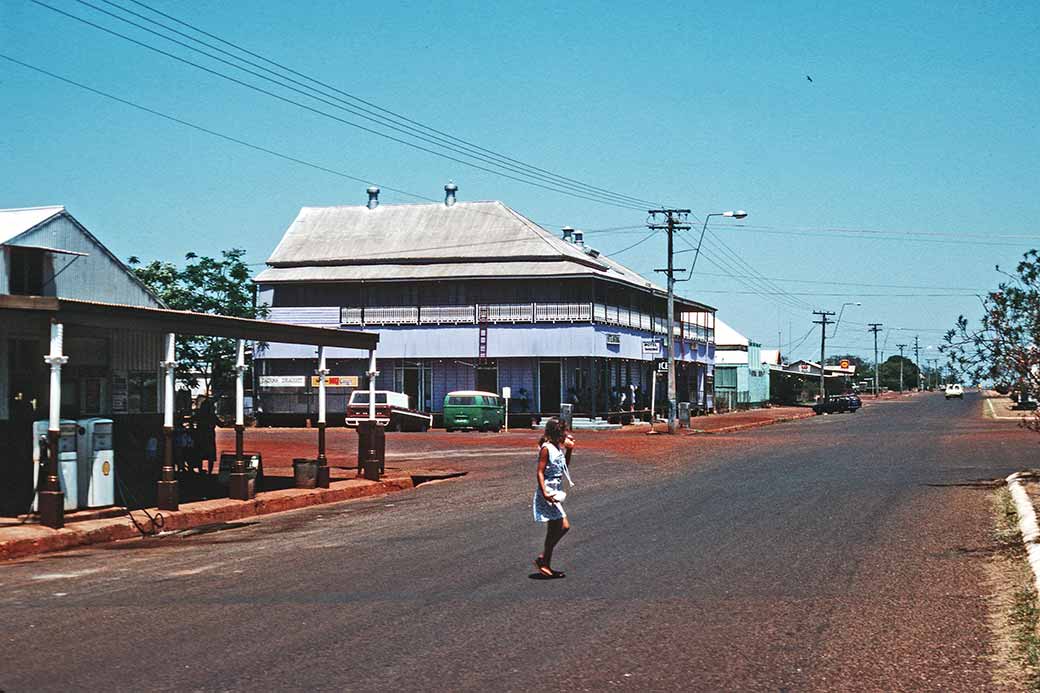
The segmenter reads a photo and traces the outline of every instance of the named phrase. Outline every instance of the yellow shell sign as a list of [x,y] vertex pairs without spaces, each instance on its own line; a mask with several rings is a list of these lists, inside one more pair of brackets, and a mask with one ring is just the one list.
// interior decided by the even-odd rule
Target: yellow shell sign
[[104,461],[102,465],[102,472],[104,476],[109,476],[111,467],[109,462],[108,461]]

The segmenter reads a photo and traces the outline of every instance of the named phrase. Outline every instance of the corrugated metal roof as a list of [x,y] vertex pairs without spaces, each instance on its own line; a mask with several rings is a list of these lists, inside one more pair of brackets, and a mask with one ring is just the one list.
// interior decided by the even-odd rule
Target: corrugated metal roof
[[499,201],[459,202],[451,206],[440,204],[379,205],[372,210],[366,206],[303,207],[267,261],[270,266],[255,278],[258,283],[341,281],[398,281],[424,279],[517,278],[598,276],[663,294],[666,290],[604,255],[590,255],[584,249],[553,234]]
[[717,317],[715,318],[715,344],[718,346],[742,346],[747,347],[749,343],[748,338]]
[[53,206],[22,208],[0,209],[0,244],[4,244],[14,239],[14,238],[65,211],[64,206]]
[[497,201],[487,202],[459,202],[454,205],[428,204],[381,205],[371,210],[367,206],[307,207],[302,209],[268,260],[271,266],[357,264],[452,260],[564,259],[583,264],[603,267],[601,263]]

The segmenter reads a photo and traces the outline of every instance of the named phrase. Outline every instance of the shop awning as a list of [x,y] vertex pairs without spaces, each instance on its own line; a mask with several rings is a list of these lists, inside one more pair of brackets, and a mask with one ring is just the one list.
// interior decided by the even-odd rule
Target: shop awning
[[365,332],[309,326],[174,310],[105,303],[53,297],[0,295],[0,311],[45,317],[65,324],[107,328],[122,328],[184,335],[225,337],[256,341],[290,343],[369,350],[375,350],[379,338],[377,334]]

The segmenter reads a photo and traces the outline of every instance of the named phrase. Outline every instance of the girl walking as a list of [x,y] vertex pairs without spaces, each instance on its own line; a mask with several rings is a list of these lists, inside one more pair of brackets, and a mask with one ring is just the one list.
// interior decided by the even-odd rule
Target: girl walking
[[553,417],[546,422],[544,434],[541,439],[536,477],[537,483],[533,500],[534,521],[547,523],[546,535],[543,552],[535,560],[535,566],[544,577],[551,578],[565,577],[564,573],[551,569],[551,562],[554,548],[571,527],[562,505],[566,494],[563,488],[564,478],[572,485],[568,467],[575,441],[559,418]]

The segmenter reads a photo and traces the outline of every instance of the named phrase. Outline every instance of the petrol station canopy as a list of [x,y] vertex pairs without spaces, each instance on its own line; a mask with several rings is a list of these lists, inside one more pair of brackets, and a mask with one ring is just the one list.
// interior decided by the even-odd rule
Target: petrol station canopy
[[356,331],[309,326],[174,310],[51,297],[11,295],[0,295],[0,312],[20,314],[26,317],[45,317],[64,324],[111,329],[119,328],[197,336],[209,336],[367,350],[375,350],[379,339],[378,334]]

